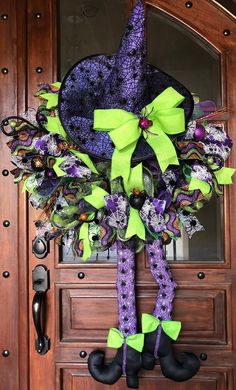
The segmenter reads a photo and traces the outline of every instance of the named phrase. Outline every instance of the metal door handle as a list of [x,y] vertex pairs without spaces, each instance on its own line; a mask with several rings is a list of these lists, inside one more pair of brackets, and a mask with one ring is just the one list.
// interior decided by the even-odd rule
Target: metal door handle
[[35,344],[35,348],[38,353],[42,355],[46,354],[50,347],[50,340],[47,335],[44,334],[45,330],[45,313],[46,293],[49,287],[49,277],[47,267],[40,265],[36,266],[33,272],[33,289],[36,291],[33,299],[32,306],[32,312],[35,329],[37,333],[37,338]]

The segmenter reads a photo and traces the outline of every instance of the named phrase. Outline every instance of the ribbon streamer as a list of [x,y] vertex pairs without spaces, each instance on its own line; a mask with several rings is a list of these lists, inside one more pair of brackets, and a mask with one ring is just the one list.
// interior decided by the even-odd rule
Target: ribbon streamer
[[139,211],[135,209],[132,207],[130,207],[130,213],[125,238],[128,239],[135,235],[137,235],[141,240],[145,241],[145,227],[141,218],[140,219]]
[[44,125],[45,128],[51,133],[60,135],[62,138],[67,139],[67,135],[60,121],[59,117],[53,117],[47,116],[47,124]]
[[[214,174],[217,181],[219,185],[223,185],[232,184],[232,177],[236,170],[235,168],[230,168],[224,167],[217,171],[213,171]],[[209,184],[204,181],[194,178],[192,178],[189,185],[189,190],[200,190],[204,196],[211,192],[211,188],[210,184]]]
[[124,180],[124,185],[126,194],[129,196],[132,191],[136,188],[142,191],[144,190],[143,175],[143,166],[141,162],[140,164],[139,164],[133,168],[130,169],[130,174],[128,180]]
[[[92,161],[88,155],[75,150],[70,150],[70,152],[83,162],[93,173],[98,174],[98,172]],[[53,168],[57,176],[58,177],[62,177],[66,175],[66,171],[65,173],[60,167],[60,165],[68,158],[66,157],[56,157],[55,159],[55,163],[53,166]]]
[[[99,187],[95,185],[92,185],[92,193],[89,195],[83,197],[83,199],[94,207],[94,208],[99,209],[105,206],[105,204],[104,197],[108,195],[109,195],[106,191]],[[89,223],[83,223],[81,226],[79,235],[79,239],[84,241],[83,242],[83,251],[82,260],[86,261],[91,255],[92,252],[90,243],[89,238]]]
[[79,240],[82,240],[83,242],[83,254],[81,258],[81,259],[85,261],[91,257],[92,252],[89,239],[89,224],[87,223],[83,223],[80,228],[79,236]]

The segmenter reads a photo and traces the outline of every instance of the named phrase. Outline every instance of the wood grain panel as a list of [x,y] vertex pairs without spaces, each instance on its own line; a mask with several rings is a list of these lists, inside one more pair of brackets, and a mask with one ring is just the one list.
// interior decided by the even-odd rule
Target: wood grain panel
[[[68,287],[59,288],[58,294],[60,297],[58,311],[60,311],[60,316],[57,325],[58,329],[57,334],[62,342],[105,342],[109,327],[117,327],[117,312],[116,289],[102,286],[94,286],[92,290],[90,285],[82,288]],[[213,344],[217,345],[226,344],[225,295],[225,290],[203,290],[197,288],[193,289],[182,289],[177,292],[173,317],[182,321],[183,325],[180,341],[189,344]],[[156,290],[150,288],[140,289],[139,287],[137,297],[139,318],[143,312],[151,313],[156,299]]]
[[71,289],[67,288],[60,291],[60,300],[61,320],[60,325],[61,329],[57,333],[61,335],[61,341],[82,341],[95,342],[104,341],[107,336],[107,332],[110,327],[117,327],[117,307],[116,290],[114,289],[91,288],[91,286],[84,289]]
[[[29,207],[28,220],[29,277],[29,321],[30,333],[29,360],[30,380],[29,389],[45,390],[47,388],[53,389],[55,385],[54,370],[54,347],[55,319],[54,312],[55,308],[54,301],[54,254],[52,249],[50,253],[44,260],[40,260],[35,257],[32,252],[32,241],[35,236],[35,229],[34,220],[38,219],[41,211],[36,212],[32,207]],[[56,28],[56,1],[27,0],[27,16],[28,20],[27,29],[27,38],[28,60],[27,64],[28,74],[27,84],[28,92],[28,107],[37,108],[38,104],[38,100],[32,95],[37,90],[40,83],[56,81]],[[35,349],[35,342],[36,334],[32,317],[32,311],[31,307],[34,294],[32,287],[32,270],[39,264],[45,264],[50,272],[50,288],[47,293],[46,304],[46,316],[45,333],[49,336],[51,343],[50,351],[44,356],[39,355]],[[36,68],[42,68],[42,71],[38,73]],[[39,18],[35,17],[38,13],[42,16]]]
[[[0,245],[1,249],[0,276],[1,301],[0,310],[1,323],[0,342],[1,389],[18,390],[22,385],[27,386],[27,317],[24,313],[27,309],[26,286],[26,267],[25,246],[23,242],[20,249],[18,240],[22,238],[22,232],[19,221],[24,225],[24,220],[20,219],[25,210],[23,201],[18,203],[18,188],[13,183],[12,174],[6,176],[2,174],[3,169],[10,171],[14,168],[10,162],[10,149],[6,146],[7,137],[1,133],[0,138],[0,223]],[[21,0],[21,8],[16,0],[0,0],[0,116],[0,122],[7,116],[22,112],[25,108],[25,27],[25,1]],[[9,351],[9,357],[1,356],[4,349]],[[4,271],[9,271],[9,277],[5,279],[2,275]],[[3,227],[3,220],[9,221],[9,227]],[[22,209],[18,210],[21,204]]]
[[[232,383],[232,373],[230,369],[226,368],[221,368],[216,371],[212,368],[202,368],[195,378],[187,382],[181,383],[176,383],[165,378],[164,379],[158,367],[150,373],[142,371],[140,373],[140,389],[145,390],[154,390],[158,389],[173,390],[233,390]],[[87,390],[88,388],[92,390],[102,390],[109,387],[99,383],[94,381],[89,375],[86,369],[81,366],[75,367],[75,366],[62,368],[64,367],[57,366],[57,390]],[[114,386],[108,386],[114,390],[127,390],[125,379],[122,377]]]
[[[198,288],[186,289],[182,288],[177,291],[174,306],[173,318],[182,322],[182,329],[179,342],[194,344],[226,344],[226,331],[225,308],[225,290],[202,290]],[[147,290],[139,293],[139,311],[148,313],[152,311],[154,301],[155,303],[156,292]]]

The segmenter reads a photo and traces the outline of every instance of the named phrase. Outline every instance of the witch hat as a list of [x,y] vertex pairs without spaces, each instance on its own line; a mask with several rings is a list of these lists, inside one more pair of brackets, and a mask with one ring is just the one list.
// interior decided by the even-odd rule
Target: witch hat
[[[106,55],[97,55],[86,58],[78,62],[69,70],[62,83],[59,99],[59,114],[62,125],[69,137],[85,152],[94,157],[111,160],[114,150],[114,146],[108,134],[104,131],[98,132],[93,130],[95,109],[113,109],[117,108],[132,112],[138,115],[143,107],[150,103],[153,99],[167,88],[171,86],[185,98],[180,106],[185,110],[186,123],[192,114],[193,102],[191,94],[181,83],[154,66],[147,64],[146,57],[145,22],[145,12],[142,0],[138,0],[127,23],[119,48],[116,54],[112,56]],[[136,161],[146,160],[155,154],[144,138],[140,137],[131,160]]]

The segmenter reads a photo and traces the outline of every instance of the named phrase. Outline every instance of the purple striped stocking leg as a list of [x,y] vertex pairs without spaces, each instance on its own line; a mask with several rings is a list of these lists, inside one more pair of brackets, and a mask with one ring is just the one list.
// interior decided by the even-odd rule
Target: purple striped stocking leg
[[[164,247],[161,240],[156,240],[151,244],[147,244],[146,249],[148,254],[151,272],[155,280],[159,285],[159,290],[157,294],[156,302],[154,310],[153,315],[161,320],[171,320],[172,314],[173,301],[175,296],[175,292],[176,284],[172,277],[168,262],[167,262],[165,254]],[[155,356],[157,357],[161,333],[161,327],[158,328],[157,339],[155,349]]]
[[[136,301],[135,300],[135,253],[134,248],[129,246],[119,241],[117,243],[117,284],[118,306],[119,330],[121,331],[124,337],[126,337],[137,333]],[[125,373],[126,351],[126,343],[124,343],[123,364],[123,370]]]

